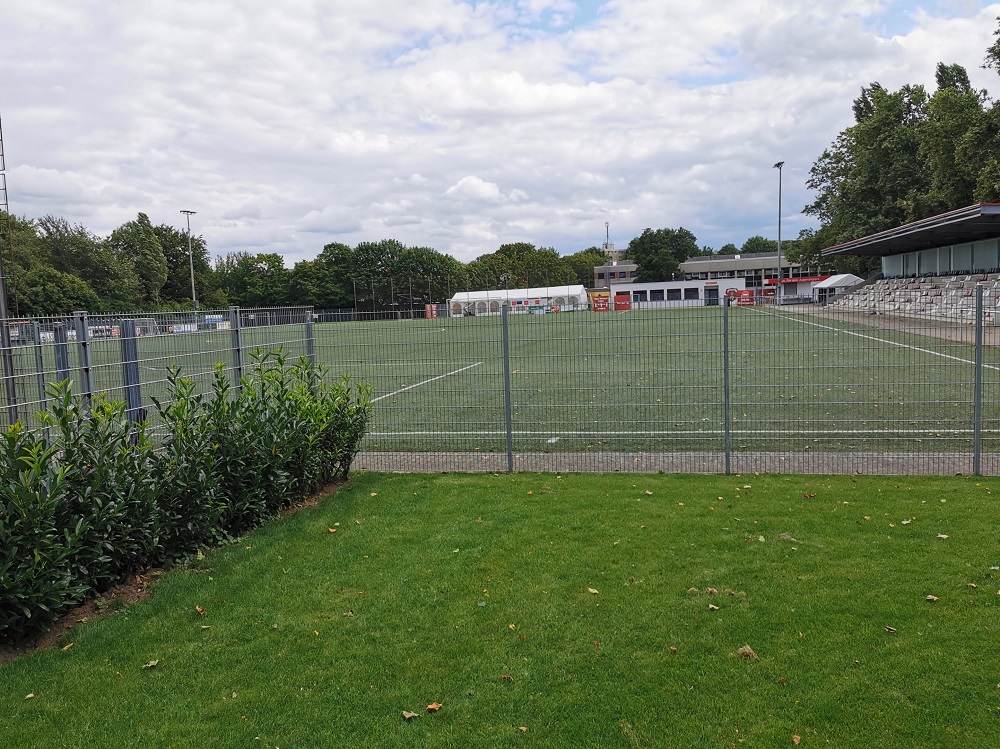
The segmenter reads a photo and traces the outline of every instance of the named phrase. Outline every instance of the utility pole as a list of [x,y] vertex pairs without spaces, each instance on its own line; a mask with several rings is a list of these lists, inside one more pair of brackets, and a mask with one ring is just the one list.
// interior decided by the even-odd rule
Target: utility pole
[[186,210],[181,210],[180,213],[185,214],[187,221],[187,231],[188,249],[190,270],[191,290],[193,306],[196,314],[200,306],[196,296],[195,283],[195,277],[193,263],[193,256],[190,221],[190,216],[196,214],[196,211]]
[[780,304],[783,296],[783,279],[781,259],[781,235],[782,201],[782,169],[785,162],[781,161],[774,164],[774,168],[778,169],[779,173],[777,240],[777,265],[778,274],[776,294],[776,304]]

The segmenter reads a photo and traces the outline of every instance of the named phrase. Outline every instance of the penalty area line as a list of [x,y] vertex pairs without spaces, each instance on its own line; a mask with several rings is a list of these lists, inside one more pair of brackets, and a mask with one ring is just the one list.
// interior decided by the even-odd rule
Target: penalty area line
[[372,399],[372,403],[400,394],[407,391],[424,385],[465,371],[481,365],[484,362],[477,362],[473,364],[438,376],[436,376],[408,386],[395,391]]

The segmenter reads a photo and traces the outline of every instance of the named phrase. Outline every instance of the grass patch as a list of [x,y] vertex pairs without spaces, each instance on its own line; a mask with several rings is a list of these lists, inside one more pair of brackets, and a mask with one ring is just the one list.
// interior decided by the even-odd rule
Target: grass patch
[[[1000,729],[1000,682],[994,657],[998,576],[996,481],[958,478],[734,477],[546,475],[484,476],[367,476],[359,476],[319,505],[257,531],[156,583],[152,598],[70,632],[60,646],[0,667],[0,733],[11,746],[41,748],[99,746],[325,747],[329,746],[514,747],[790,746],[797,735],[803,746],[872,747],[992,747]],[[736,655],[743,644],[754,649],[756,660]],[[444,706],[433,715],[424,709],[435,700]],[[420,714],[406,723],[402,710]]]

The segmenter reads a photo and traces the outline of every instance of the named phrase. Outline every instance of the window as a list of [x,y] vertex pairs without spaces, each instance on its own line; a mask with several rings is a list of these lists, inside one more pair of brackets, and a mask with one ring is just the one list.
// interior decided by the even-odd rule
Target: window
[[625,278],[627,277],[627,273],[624,271],[620,271],[618,275],[619,275],[619,278]]
[[603,272],[598,272],[597,274],[597,278],[601,280],[603,280],[605,277],[605,273]]
[[684,288],[684,300],[695,300],[699,299],[699,292],[698,288]]
[[647,291],[643,290],[641,291],[634,291],[632,295],[633,302],[647,302]]
[[681,289],[667,289],[667,301],[681,301]]
[[635,278],[637,275],[637,271],[630,271],[629,273],[629,277],[631,278]]
[[650,301],[664,301],[664,292],[661,288],[661,290],[650,290]]

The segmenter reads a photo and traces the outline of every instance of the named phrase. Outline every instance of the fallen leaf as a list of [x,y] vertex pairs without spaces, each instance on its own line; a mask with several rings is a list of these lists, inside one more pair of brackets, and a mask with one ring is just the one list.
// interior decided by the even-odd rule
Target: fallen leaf
[[328,528],[328,533],[332,534],[337,532],[337,528]]
[[525,640],[526,638],[527,637],[523,634],[520,634],[519,637],[520,640]]
[[415,717],[419,717],[420,714],[404,710],[402,712],[404,719],[408,721]]
[[653,492],[648,490],[643,493],[648,496],[654,495],[653,494]]
[[896,633],[897,631],[896,629],[890,626],[885,626],[884,628],[887,633]]
[[751,660],[757,660],[758,656],[752,648],[748,644],[740,647],[736,652],[737,655],[743,658]]
[[911,523],[913,521],[908,519],[907,520],[903,520],[901,521],[901,525],[907,525]]
[[864,516],[864,520],[869,521],[871,520],[871,516]]
[[781,677],[777,679],[777,683],[781,685],[785,685],[787,682],[787,678],[785,677]]
[[206,612],[205,611],[200,605],[196,605],[195,609],[199,616],[204,616]]
[[518,729],[520,731],[523,733],[526,733],[528,729],[527,728],[526,726],[519,726]]
[[784,541],[796,541],[789,533],[785,532],[778,535],[779,540]]
[[815,497],[816,495],[813,493],[807,493],[802,495],[804,497],[802,498],[810,499]]
[[33,693],[29,693],[23,698],[26,700],[35,698],[35,694]]
[[588,593],[593,594],[599,594],[599,590],[592,588],[588,588]]
[[372,492],[371,491],[370,496],[374,497],[378,495],[377,494],[376,492]]
[[708,587],[705,591],[707,595],[713,596],[718,594],[718,590],[712,587]]
[[792,735],[792,740],[795,745],[799,745],[801,741],[801,737],[798,735]]
[[718,611],[719,607],[713,604],[709,604],[708,608],[709,608],[710,611]]
[[949,536],[945,534],[938,534],[937,537],[937,539],[941,539],[943,540],[948,539]]
[[318,630],[314,630],[314,635],[317,636],[319,635],[319,631]]
[[671,646],[670,648],[669,646],[669,650],[671,654],[677,654],[678,650],[676,647]]
[[533,495],[533,491],[527,491],[527,495],[529,496]]
[[514,683],[514,678],[510,675],[505,674],[501,676],[501,681],[509,683]]
[[426,707],[427,712],[436,712],[440,710],[443,705],[438,702],[433,702]]
[[516,625],[512,623],[508,625],[508,629],[512,631],[515,630],[516,626]]
[[157,666],[160,660],[152,660],[145,663],[142,667],[144,669],[148,669],[153,668]]
[[977,584],[971,582],[966,584],[968,588],[972,588],[974,589],[978,587]]
[[677,506],[679,506],[683,507],[684,505],[684,503],[682,502],[677,502]]
[[599,648],[600,646],[600,642],[598,641],[594,641],[594,643],[593,643],[595,648]]
[[925,599],[926,601],[933,602],[937,602],[939,599],[939,597],[932,595],[927,595]]
[[68,650],[73,647],[75,643],[71,642],[60,649],[64,652]]

